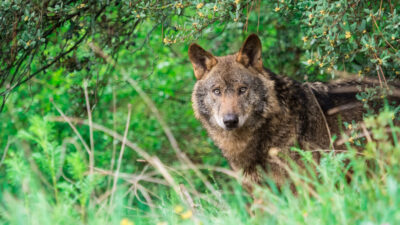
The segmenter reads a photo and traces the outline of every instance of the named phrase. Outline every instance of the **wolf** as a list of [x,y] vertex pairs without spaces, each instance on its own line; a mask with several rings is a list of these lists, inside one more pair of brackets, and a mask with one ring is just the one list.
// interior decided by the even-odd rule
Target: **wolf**
[[[283,185],[288,175],[284,164],[289,159],[301,164],[299,153],[289,150],[293,146],[297,146],[301,149],[309,150],[338,148],[342,146],[334,146],[331,141],[332,136],[340,134],[343,122],[362,121],[364,110],[355,95],[367,87],[373,86],[377,83],[356,80],[325,83],[318,82],[312,83],[302,83],[285,76],[278,76],[263,66],[261,41],[256,34],[251,34],[236,54],[218,57],[207,51],[194,42],[189,47],[188,54],[197,80],[192,93],[192,104],[195,116],[203,125],[214,142],[220,149],[234,171],[243,171],[243,186],[251,192],[253,184],[260,184],[263,172],[279,187]],[[313,158],[318,161],[320,156],[317,151],[313,151]],[[277,156],[284,156],[277,161]]]

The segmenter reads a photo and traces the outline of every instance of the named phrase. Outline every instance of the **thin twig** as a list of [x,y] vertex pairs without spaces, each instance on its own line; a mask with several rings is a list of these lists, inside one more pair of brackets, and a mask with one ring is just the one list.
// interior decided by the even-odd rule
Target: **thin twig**
[[362,106],[362,103],[358,102],[351,102],[346,104],[345,104],[334,107],[329,109],[327,112],[328,115],[333,115],[342,111],[344,111],[355,108]]
[[181,196],[181,198],[185,199],[187,204],[189,205],[193,212],[194,211],[196,210],[194,209],[198,207],[194,202],[188,191],[184,185],[185,184],[180,184]]
[[[116,95],[115,84],[113,84],[112,87],[112,99],[113,117],[113,131],[116,132],[116,120],[117,122],[116,115]],[[116,142],[114,137],[113,140],[112,156],[110,164],[110,170],[113,171],[114,169],[115,158],[116,150]],[[111,179],[108,180],[107,188],[108,190],[110,185]],[[114,79],[116,79],[116,75],[114,73]]]
[[112,205],[113,204],[114,194],[117,188],[117,183],[120,169],[123,155],[124,153],[125,146],[128,132],[130,123],[131,111],[131,106],[129,103],[128,108],[128,114],[125,129],[120,152],[118,160],[117,167],[115,172],[113,184],[111,194],[110,201],[110,205]]
[[86,106],[88,115],[89,123],[90,141],[90,146],[91,150],[89,156],[89,164],[90,174],[93,174],[93,169],[95,165],[94,160],[94,141],[93,137],[92,118],[92,111],[90,105],[87,89],[87,81],[84,81],[83,87],[84,85],[84,91]]
[[3,152],[3,155],[0,161],[0,167],[1,165],[5,159],[10,145],[11,143],[10,138],[8,138],[7,143]]
[[307,86],[310,93],[312,97],[314,102],[316,105],[323,120],[325,125],[326,130],[328,135],[330,146],[335,151],[334,146],[332,139],[332,136],[330,130],[330,128],[324,113],[321,107],[312,90],[309,83],[306,83],[306,87]]
[[89,146],[86,143],[76,128],[71,122],[69,118],[62,112],[60,108],[58,108],[56,104],[54,102],[52,98],[51,97],[50,101],[62,117],[64,121],[68,123],[74,132],[78,137],[82,143],[90,157],[90,153],[91,154]]
[[364,135],[367,139],[368,142],[372,142],[372,139],[369,132],[368,131],[364,123],[362,123],[360,124],[363,131]]
[[[158,178],[153,177],[154,175],[149,173],[147,174],[142,174],[142,173],[138,175],[136,174],[132,174],[124,173],[120,172],[118,176],[119,178],[124,180],[132,184],[136,184],[141,181],[148,182],[161,185],[168,186],[169,184],[163,180]],[[94,170],[95,174],[104,175],[110,176],[113,180],[115,176],[115,172],[113,171],[109,171],[99,168],[94,168]]]

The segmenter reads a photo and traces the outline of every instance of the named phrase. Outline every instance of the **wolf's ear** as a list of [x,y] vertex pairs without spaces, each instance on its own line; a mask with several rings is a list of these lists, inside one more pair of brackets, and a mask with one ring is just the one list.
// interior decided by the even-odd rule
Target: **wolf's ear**
[[189,48],[188,52],[190,60],[193,66],[195,76],[198,80],[202,79],[202,78],[206,72],[210,71],[212,67],[216,65],[218,61],[217,60],[211,53],[205,50],[197,44],[194,43],[189,46]]
[[242,63],[244,66],[249,67],[247,66],[252,66],[258,70],[261,71],[263,70],[263,66],[261,56],[262,49],[262,45],[260,40],[258,36],[255,34],[251,34],[246,40],[240,50],[236,58],[237,62]]

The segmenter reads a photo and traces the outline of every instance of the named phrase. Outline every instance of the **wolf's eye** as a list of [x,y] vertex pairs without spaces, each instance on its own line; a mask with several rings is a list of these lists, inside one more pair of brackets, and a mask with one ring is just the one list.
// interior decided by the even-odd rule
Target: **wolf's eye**
[[239,88],[239,94],[242,94],[246,92],[247,90],[247,88],[246,87],[243,87]]
[[218,88],[214,89],[213,92],[214,94],[219,96],[221,93],[220,89]]

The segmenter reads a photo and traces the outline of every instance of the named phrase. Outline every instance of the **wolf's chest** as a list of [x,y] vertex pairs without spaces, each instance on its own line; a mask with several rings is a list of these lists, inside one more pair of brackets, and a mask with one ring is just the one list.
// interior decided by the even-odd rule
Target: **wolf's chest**
[[224,156],[229,159],[238,157],[240,155],[247,149],[249,145],[251,140],[251,136],[237,136],[229,135],[219,134],[214,136],[214,140],[216,144],[222,151]]

